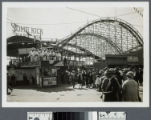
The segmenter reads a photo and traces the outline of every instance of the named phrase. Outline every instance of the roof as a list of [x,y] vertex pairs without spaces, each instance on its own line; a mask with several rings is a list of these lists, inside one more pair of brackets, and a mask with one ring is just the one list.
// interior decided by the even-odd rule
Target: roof
[[19,56],[18,51],[19,48],[29,48],[36,47],[36,45],[39,41],[36,40],[36,42],[34,39],[23,36],[11,36],[13,37],[9,37],[7,40],[7,56],[10,56],[15,57]]

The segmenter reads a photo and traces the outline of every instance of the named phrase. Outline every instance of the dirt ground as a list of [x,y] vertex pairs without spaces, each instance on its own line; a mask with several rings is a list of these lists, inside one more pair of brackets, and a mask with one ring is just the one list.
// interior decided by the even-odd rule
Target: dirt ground
[[[97,91],[95,88],[86,88],[85,86],[81,89],[77,84],[73,90],[73,87],[70,85],[63,85],[58,87],[57,86],[53,87],[45,88],[40,88],[32,86],[22,86],[14,88],[11,94],[7,96],[7,101],[10,102],[97,102],[102,101],[101,97],[102,93]],[[140,94],[141,100],[143,97],[143,90],[141,86],[140,88]]]

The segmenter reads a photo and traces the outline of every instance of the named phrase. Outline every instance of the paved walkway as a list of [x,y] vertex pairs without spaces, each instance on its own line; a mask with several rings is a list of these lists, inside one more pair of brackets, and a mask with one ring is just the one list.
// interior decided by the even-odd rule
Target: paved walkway
[[78,85],[75,86],[75,89],[73,89],[71,85],[63,85],[60,87],[44,88],[26,87],[21,87],[15,88],[11,94],[7,96],[7,100],[11,102],[80,102],[84,101],[91,102],[102,101],[100,97],[101,95],[101,93],[97,91],[93,88],[94,89],[91,89],[84,87],[81,89],[80,90]]
[[[71,85],[63,85],[59,87],[44,88],[30,87],[19,87],[15,88],[11,94],[7,96],[7,100],[11,102],[100,102],[102,101],[100,95],[101,97],[101,92],[99,92],[95,89],[87,88],[85,86],[81,89],[80,90],[78,85],[76,85],[74,90]],[[141,100],[143,95],[143,90],[141,86],[140,89],[140,94]]]

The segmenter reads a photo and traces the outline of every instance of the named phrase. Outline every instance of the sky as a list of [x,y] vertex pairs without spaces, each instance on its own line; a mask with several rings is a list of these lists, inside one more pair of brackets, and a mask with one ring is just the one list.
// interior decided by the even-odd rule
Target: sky
[[[38,8],[30,7],[26,8],[20,7],[11,7],[7,9],[7,37],[9,37],[13,35],[12,28],[10,24],[12,23],[16,23],[16,24],[29,27],[40,28],[43,30],[42,38],[43,40],[62,39],[67,37],[76,32],[79,28],[83,27],[87,24],[95,20],[106,17],[114,17],[122,19],[130,23],[131,24],[143,35],[143,17],[135,11],[133,7],[103,7],[95,6],[89,7],[83,6],[85,7],[79,6],[81,7],[69,5],[67,6],[65,5],[61,7],[52,7],[52,6],[45,8]],[[143,8],[137,8],[141,11],[143,11]]]

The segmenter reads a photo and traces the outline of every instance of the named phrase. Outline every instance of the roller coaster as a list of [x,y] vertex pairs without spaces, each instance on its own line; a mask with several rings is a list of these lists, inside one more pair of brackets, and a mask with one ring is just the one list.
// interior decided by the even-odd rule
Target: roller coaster
[[110,18],[101,18],[101,19],[93,21],[92,22],[87,24],[83,27],[81,28],[73,34],[64,39],[56,45],[57,48],[61,48],[68,51],[72,51],[73,53],[83,55],[87,55],[96,58],[100,58],[100,59],[104,58],[106,54],[121,55],[126,54],[133,51],[136,51],[143,48],[143,38],[141,35],[132,25],[125,21],[120,19]]
[[[101,60],[105,58],[105,55],[109,54],[114,55],[126,55],[132,52],[138,51],[139,49],[143,50],[143,38],[139,32],[132,25],[125,21],[120,19],[114,18],[102,18],[88,23],[82,27],[73,34],[70,35],[63,39],[59,40],[59,42],[55,43],[55,44],[50,41],[39,41],[42,46],[46,45],[45,47],[51,48],[58,49],[62,52],[62,56],[65,56],[71,58],[73,55],[76,61],[76,58],[88,57],[94,59],[99,59]],[[14,36],[9,38],[8,37],[8,42],[11,41],[8,44],[8,56],[12,51],[12,46],[14,46],[18,49],[16,46],[16,42],[14,45],[10,43],[14,41],[17,41],[18,47],[22,46],[22,39],[24,39],[24,43],[28,43],[30,40],[30,45],[35,40],[31,38],[25,38],[23,35],[22,38],[17,38],[20,36]],[[13,50],[16,51],[18,50]]]
[[[40,86],[55,85],[57,84],[57,74],[52,74],[48,76],[51,71],[56,71],[53,73],[64,74],[65,70],[70,70],[75,69],[76,71],[78,67],[91,69],[92,68],[96,69],[96,71],[106,67],[122,66],[136,66],[143,67],[143,48],[144,44],[143,42],[143,38],[137,30],[130,24],[120,19],[110,18],[101,18],[101,19],[93,21],[87,24],[78,30],[73,34],[59,41],[60,42],[53,43],[53,41],[43,41],[45,40],[40,41],[35,39],[23,36],[13,36],[7,39],[7,56],[15,56],[15,62],[11,61],[7,68],[9,69],[12,68],[18,70],[22,69],[22,73],[26,73],[27,69],[30,71],[35,71],[36,75],[38,75],[39,81],[37,82]],[[60,73],[56,72],[59,68]],[[20,53],[18,52],[20,49]]]

